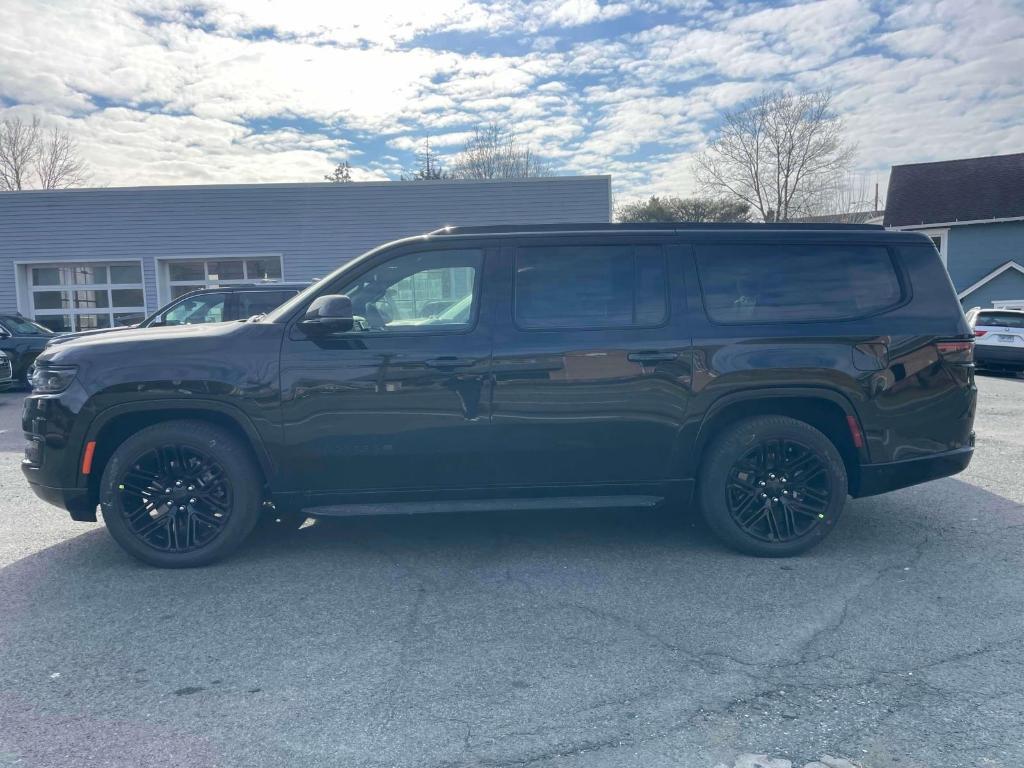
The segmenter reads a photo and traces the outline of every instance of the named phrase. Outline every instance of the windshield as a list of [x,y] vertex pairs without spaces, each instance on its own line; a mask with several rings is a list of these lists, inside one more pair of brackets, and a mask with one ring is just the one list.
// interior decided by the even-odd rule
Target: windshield
[[53,334],[53,331],[28,319],[7,316],[0,319],[0,323],[10,331],[12,335],[23,336],[48,336]]

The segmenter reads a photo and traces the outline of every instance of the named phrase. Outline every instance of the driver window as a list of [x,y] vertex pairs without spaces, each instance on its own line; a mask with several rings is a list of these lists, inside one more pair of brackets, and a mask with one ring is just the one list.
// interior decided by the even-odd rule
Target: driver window
[[479,249],[429,251],[401,256],[379,265],[342,290],[352,301],[354,314],[362,319],[361,327],[370,332],[464,330],[472,324],[475,313],[475,290],[483,258]]

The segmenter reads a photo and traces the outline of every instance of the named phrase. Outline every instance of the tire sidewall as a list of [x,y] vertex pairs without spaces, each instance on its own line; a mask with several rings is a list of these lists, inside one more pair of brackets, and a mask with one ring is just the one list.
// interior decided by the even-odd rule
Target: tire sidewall
[[[104,522],[108,531],[118,544],[133,556],[151,565],[167,568],[185,568],[206,565],[227,556],[239,547],[249,535],[259,519],[262,485],[259,474],[245,446],[227,431],[213,425],[192,421],[180,421],[158,424],[142,430],[123,442],[108,461],[101,478],[99,498]],[[131,531],[123,515],[116,485],[125,465],[133,463],[143,454],[157,446],[173,443],[187,446],[214,456],[223,469],[231,486],[233,503],[229,519],[213,541],[199,549],[183,553],[161,552],[138,539]]]
[[[847,502],[848,480],[844,462],[836,447],[823,433],[804,422],[781,416],[763,416],[746,419],[733,425],[713,443],[702,466],[699,494],[702,513],[709,526],[728,545],[744,553],[764,557],[787,557],[802,553],[815,546],[831,533],[838,521]],[[727,506],[725,496],[726,483],[733,464],[754,445],[762,440],[782,438],[799,442],[822,456],[830,476],[832,495],[823,520],[796,540],[781,543],[761,541],[742,531],[732,518]]]

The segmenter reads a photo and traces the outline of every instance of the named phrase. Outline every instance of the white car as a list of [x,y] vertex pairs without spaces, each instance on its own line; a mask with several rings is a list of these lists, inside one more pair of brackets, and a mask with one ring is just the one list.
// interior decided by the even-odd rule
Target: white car
[[975,334],[975,363],[979,368],[1020,372],[1024,372],[1024,311],[1020,310],[973,308],[965,315]]

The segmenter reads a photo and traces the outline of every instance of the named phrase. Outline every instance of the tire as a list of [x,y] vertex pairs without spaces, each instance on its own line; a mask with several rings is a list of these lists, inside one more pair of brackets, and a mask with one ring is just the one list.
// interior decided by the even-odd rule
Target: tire
[[818,544],[833,530],[845,506],[848,490],[847,473],[841,456],[830,439],[807,423],[784,416],[760,416],[745,419],[732,425],[712,443],[703,461],[698,481],[701,511],[710,528],[727,545],[743,553],[763,557],[788,557],[802,553]]
[[223,428],[200,421],[184,420],[160,423],[141,430],[124,441],[108,460],[100,482],[100,502],[107,530],[122,548],[141,561],[162,568],[183,568],[207,565],[230,555],[244,542],[258,522],[264,482],[247,446]]

